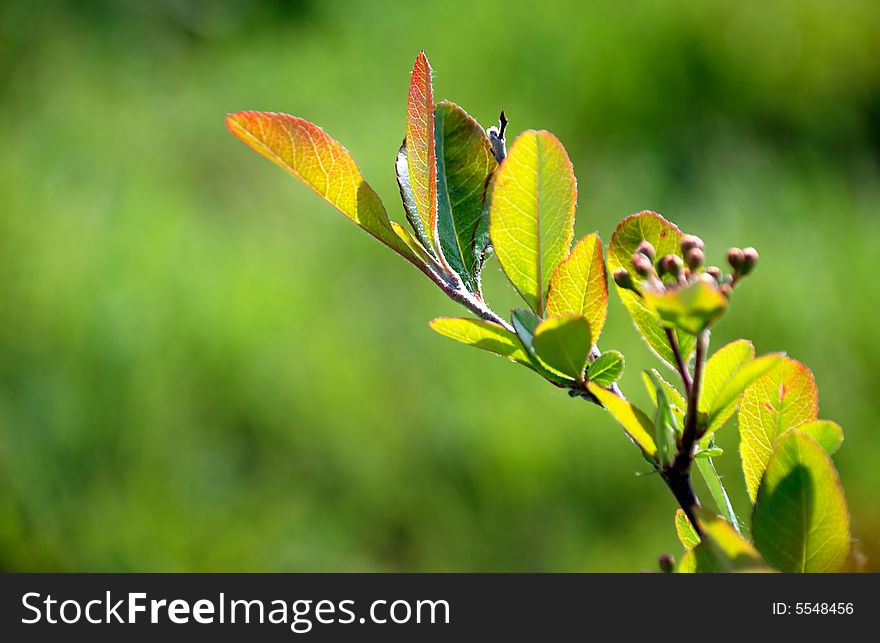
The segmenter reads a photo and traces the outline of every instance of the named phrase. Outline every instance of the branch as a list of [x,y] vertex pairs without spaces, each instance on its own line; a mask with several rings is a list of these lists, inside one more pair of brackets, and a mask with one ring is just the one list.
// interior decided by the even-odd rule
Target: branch
[[675,332],[671,327],[664,327],[665,332],[671,349],[676,362],[676,366],[683,383],[685,390],[685,396],[689,398],[692,382],[686,364],[681,353]]

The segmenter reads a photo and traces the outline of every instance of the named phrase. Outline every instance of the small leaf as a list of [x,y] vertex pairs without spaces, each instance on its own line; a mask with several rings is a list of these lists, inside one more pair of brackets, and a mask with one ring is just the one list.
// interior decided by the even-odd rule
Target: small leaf
[[434,105],[431,78],[432,70],[423,50],[415,60],[411,75],[407,107],[406,132],[406,157],[413,196],[421,224],[421,228],[436,250],[437,243],[437,191],[434,125]]
[[679,508],[676,510],[674,523],[677,536],[684,547],[688,550],[695,548],[700,543],[700,539],[683,510]]
[[656,461],[657,448],[652,437],[654,430],[653,422],[639,409],[631,404],[626,400],[592,382],[587,382],[588,389],[623,428],[628,437],[651,459]]
[[712,447],[710,448],[697,450],[693,457],[696,459],[708,459],[721,456],[724,452],[723,448],[717,447]]
[[465,344],[503,356],[513,361],[532,368],[529,358],[515,335],[501,326],[484,320],[461,318],[438,318],[431,321],[429,325],[435,332]]
[[536,328],[533,340],[533,349],[542,362],[552,369],[579,381],[583,381],[583,372],[588,360],[592,342],[589,322],[580,314],[571,314],[545,319]]
[[230,131],[244,143],[307,185],[357,225],[416,265],[421,265],[421,261],[393,229],[380,198],[363,178],[355,162],[346,149],[317,126],[300,118],[285,114],[262,112],[239,112],[227,116],[226,123]]
[[842,428],[836,423],[832,421],[822,420],[815,420],[797,426],[795,430],[814,439],[826,452],[829,456],[834,454],[839,449],[843,442],[844,436]]
[[655,439],[659,464],[663,467],[671,463],[675,456],[676,436],[681,435],[681,427],[667,399],[664,386],[660,379],[655,379],[653,373],[646,371],[645,375],[649,378],[654,386],[654,396],[656,400],[656,414],[654,422],[655,430]]
[[780,365],[756,380],[744,391],[739,408],[740,452],[743,470],[750,498],[754,502],[761,480],[778,438],[787,430],[816,419],[818,408],[818,392],[811,372],[806,366],[790,358],[784,358]]
[[683,424],[687,405],[683,396],[674,386],[664,379],[656,369],[651,369],[648,371],[643,371],[642,375],[644,383],[653,404],[656,409],[658,402],[655,381],[659,381],[662,385],[671,408],[679,424]]
[[433,246],[424,229],[417,207],[409,175],[405,139],[398,151],[396,159],[395,168],[400,195],[406,216],[420,243],[431,256],[436,256]]
[[441,250],[450,267],[458,274],[469,292],[480,293],[480,269],[479,256],[482,252],[480,234],[484,228],[483,219],[487,216],[484,207],[487,185],[497,166],[488,139],[482,127],[457,105],[444,101],[435,106],[435,137],[437,192],[437,225]]
[[784,355],[780,353],[774,353],[754,359],[755,352],[752,343],[746,340],[737,340],[719,349],[706,363],[703,385],[699,406],[700,411],[707,415],[708,432],[711,433],[722,427],[735,411],[744,390],[755,380],[782,363]]
[[719,517],[699,520],[704,534],[702,542],[693,550],[696,560],[696,572],[701,573],[740,572],[762,572],[771,571],[753,545],[747,541],[727,522]]
[[594,344],[599,340],[607,314],[607,281],[601,241],[597,234],[590,234],[582,238],[572,249],[568,257],[559,264],[551,278],[546,309],[548,316],[557,316],[569,313],[580,313],[589,320]]
[[714,323],[722,316],[728,305],[728,300],[719,290],[703,280],[698,280],[679,288],[669,288],[661,292],[649,289],[644,291],[644,303],[648,310],[652,312],[666,325],[692,335],[697,335]]
[[533,340],[536,329],[541,320],[531,310],[523,308],[517,308],[512,311],[512,324],[516,333],[529,353],[534,354]]
[[[668,254],[680,254],[682,232],[674,225],[655,212],[644,211],[625,218],[617,227],[610,242],[608,253],[608,266],[610,273],[622,267],[629,272],[634,283],[639,284],[642,278],[634,272],[631,262],[632,257],[641,242],[647,239],[654,247],[659,258]],[[642,300],[631,291],[616,286],[617,291],[641,334],[652,350],[675,369],[675,360],[667,339],[662,323],[652,312],[648,310]],[[687,333],[675,331],[682,356],[687,361],[695,346],[695,338]]]
[[625,362],[624,357],[619,351],[611,350],[603,353],[590,364],[587,373],[587,378],[591,381],[603,387],[607,387],[614,383],[619,379],[623,372]]
[[529,130],[520,135],[514,142],[496,174],[490,204],[490,235],[493,248],[507,277],[534,312],[543,317],[551,277],[559,264],[567,255],[572,238],[577,193],[575,176],[568,155],[559,140],[548,132]]
[[783,572],[831,572],[840,571],[847,559],[850,547],[849,515],[839,477],[829,457],[815,440],[795,430],[788,433],[778,440],[757,495],[753,516],[753,533],[756,544],[768,561]]

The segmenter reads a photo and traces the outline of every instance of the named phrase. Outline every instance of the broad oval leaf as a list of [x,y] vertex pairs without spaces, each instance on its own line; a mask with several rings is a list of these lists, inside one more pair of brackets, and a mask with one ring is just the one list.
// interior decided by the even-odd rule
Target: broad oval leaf
[[676,533],[682,545],[688,550],[695,548],[700,543],[700,539],[691,523],[684,511],[680,508],[676,510],[674,522]]
[[840,425],[832,421],[824,420],[814,420],[800,425],[792,430],[797,431],[814,439],[826,452],[829,456],[834,454],[840,447],[844,440],[844,435],[843,430]]
[[695,572],[700,573],[759,572],[766,572],[770,571],[761,555],[752,544],[743,538],[731,524],[719,517],[700,518],[700,524],[703,530],[704,538],[693,550],[695,558]]
[[406,131],[406,156],[412,192],[422,228],[433,246],[437,247],[437,192],[434,124],[434,108],[432,84],[432,70],[423,50],[415,59],[411,75],[407,106]]
[[708,433],[712,433],[725,424],[735,411],[744,390],[757,379],[781,364],[785,355],[781,353],[773,353],[754,359],[755,352],[752,343],[746,340],[737,340],[721,348],[707,361],[699,405],[699,410],[707,415]]
[[598,385],[603,387],[607,387],[616,382],[621,376],[623,372],[625,363],[624,357],[619,351],[611,350],[603,353],[590,364],[587,371],[587,378]]
[[627,436],[651,459],[656,461],[657,446],[653,440],[654,428],[653,422],[644,412],[610,391],[592,382],[587,382],[588,389],[599,401],[602,405],[623,428]]
[[[610,272],[623,268],[629,272],[634,283],[639,284],[642,278],[634,272],[631,262],[632,257],[642,240],[649,241],[654,247],[659,258],[668,254],[680,254],[681,232],[677,227],[655,212],[644,211],[625,218],[617,227],[611,239],[608,252],[608,267]],[[675,369],[675,360],[662,323],[633,292],[616,286],[617,291],[640,333],[653,351]],[[692,335],[679,331],[674,331],[683,357],[686,361],[695,348],[695,339]]]
[[479,293],[481,260],[486,241],[479,235],[485,228],[484,220],[487,214],[484,208],[487,186],[497,166],[489,141],[482,127],[460,107],[447,100],[436,105],[434,114],[437,192],[437,226],[441,251],[450,267],[460,276],[466,288],[473,293]]
[[818,393],[812,373],[806,366],[790,358],[784,358],[780,365],[755,381],[745,391],[740,402],[739,410],[740,450],[743,470],[750,499],[754,502],[762,478],[768,462],[775,448],[776,440],[787,430],[816,419],[818,410]]
[[520,135],[514,142],[496,174],[490,204],[490,235],[493,248],[507,277],[526,302],[539,316],[543,316],[551,277],[559,264],[566,256],[573,237],[573,226],[577,193],[575,176],[568,155],[559,140],[549,132],[529,130]]
[[556,317],[551,317],[540,322],[535,330],[532,345],[537,356],[545,365],[555,371],[583,382],[585,369],[593,343],[589,323],[586,318],[577,313]]
[[598,235],[594,233],[585,236],[573,247],[568,257],[561,262],[551,277],[546,309],[548,317],[572,313],[582,314],[589,321],[594,344],[599,340],[606,318],[607,312],[607,282],[602,245]]
[[660,292],[650,289],[644,290],[644,301],[646,308],[660,319],[664,325],[691,335],[697,335],[717,321],[728,307],[728,299],[715,287],[701,279],[679,288],[668,288]]
[[317,126],[303,119],[279,113],[245,111],[228,115],[226,121],[228,129],[244,143],[304,183],[360,227],[416,265],[422,265],[421,261],[393,229],[380,199],[362,176],[353,158],[343,146]]
[[849,516],[843,491],[837,472],[829,457],[816,441],[795,429],[780,438],[769,462],[758,493],[753,515],[753,535],[757,546],[769,562],[783,572],[839,572],[846,562],[850,547]]
[[516,362],[532,368],[529,358],[515,335],[500,325],[484,320],[465,318],[444,318],[433,319],[429,325],[435,332],[465,344],[500,355]]

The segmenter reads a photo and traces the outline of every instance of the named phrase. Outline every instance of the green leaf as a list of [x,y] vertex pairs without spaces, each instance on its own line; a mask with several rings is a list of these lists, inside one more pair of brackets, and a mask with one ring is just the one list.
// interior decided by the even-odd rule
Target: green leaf
[[747,541],[727,522],[719,517],[704,519],[699,520],[704,533],[703,541],[693,549],[696,560],[696,573],[743,572],[763,572],[770,571],[761,556],[752,544]]
[[589,323],[586,318],[578,314],[570,314],[562,316],[545,319],[536,328],[532,345],[539,359],[551,369],[580,381],[584,378],[584,372],[592,345]]
[[574,172],[566,151],[557,138],[548,132],[529,130],[520,135],[514,142],[496,173],[490,207],[490,235],[493,248],[507,277],[526,302],[539,316],[543,316],[551,277],[559,264],[567,255],[572,238],[577,193]]
[[436,318],[428,324],[435,332],[465,344],[503,356],[513,361],[524,365],[533,368],[529,358],[515,335],[500,325],[483,320],[464,318]]
[[655,379],[653,373],[645,371],[645,374],[651,379],[654,389],[656,404],[656,414],[654,423],[655,429],[655,441],[657,445],[657,454],[661,467],[665,467],[675,458],[676,436],[681,435],[681,427],[667,399],[664,386],[659,378]]
[[[680,254],[681,232],[678,228],[655,212],[645,211],[627,217],[617,226],[610,243],[608,253],[608,266],[610,273],[622,267],[629,272],[634,283],[639,284],[642,278],[634,272],[631,262],[632,256],[641,242],[646,239],[653,245],[659,258],[668,254]],[[640,333],[654,352],[675,369],[675,360],[662,323],[644,304],[643,300],[630,291],[616,286],[617,291]],[[695,339],[692,335],[679,331],[675,331],[683,358],[687,360],[695,348]]]
[[607,312],[607,281],[601,241],[597,234],[591,234],[582,238],[572,249],[568,257],[559,264],[551,278],[546,309],[548,316],[557,316],[570,313],[579,313],[588,319],[594,344],[599,340],[606,318]]
[[707,415],[708,432],[711,433],[722,427],[735,411],[744,390],[754,381],[782,363],[784,355],[780,353],[774,353],[754,359],[755,351],[753,345],[748,340],[737,340],[721,348],[707,361],[699,404],[699,411]]
[[839,449],[843,442],[844,436],[842,428],[836,423],[832,421],[822,420],[816,420],[799,425],[795,430],[814,439],[826,452],[829,456],[834,454]]
[[806,366],[790,358],[784,358],[780,365],[756,380],[744,391],[739,408],[740,451],[744,475],[750,499],[754,502],[764,472],[775,447],[776,440],[787,430],[816,419],[818,408],[818,393],[812,373]]
[[[717,508],[724,517],[734,528],[740,534],[740,530],[739,523],[731,502],[721,479],[710,457],[702,457],[698,454],[695,461],[698,469],[706,484]],[[703,455],[707,454],[711,451],[724,451],[712,448],[702,452]]]
[[756,544],[769,562],[783,572],[839,572],[846,562],[850,548],[849,515],[838,475],[829,457],[815,440],[795,430],[788,433],[778,440],[759,489],[753,515],[753,533]]
[[473,293],[480,293],[480,257],[483,251],[480,236],[486,214],[484,207],[487,186],[497,166],[489,141],[482,127],[460,107],[447,100],[436,105],[434,113],[437,191],[437,224],[441,250],[450,267],[461,277],[466,288]]
[[328,135],[319,127],[303,119],[285,114],[247,111],[228,115],[226,121],[228,129],[244,143],[304,183],[358,226],[417,266],[421,266],[422,262],[392,227],[380,198],[364,179],[351,155],[340,143]]
[[692,335],[697,335],[719,319],[727,308],[728,300],[717,288],[709,284],[707,280],[700,279],[682,287],[668,288],[660,292],[650,289],[644,290],[644,302],[647,309],[658,317],[664,325],[671,327]]
[[432,257],[436,256],[432,243],[426,233],[418,211],[410,179],[407,160],[406,141],[404,141],[399,149],[396,159],[395,168],[399,191],[406,216],[420,244]]
[[700,539],[683,510],[679,508],[676,510],[674,523],[677,536],[684,547],[688,550],[695,548],[700,543]]
[[645,413],[622,398],[592,382],[587,382],[588,389],[623,428],[628,437],[651,459],[656,461],[657,448],[652,437],[654,433],[654,425]]
[[603,387],[608,387],[619,379],[623,372],[625,363],[624,357],[619,351],[611,350],[603,353],[590,364],[587,371],[587,378],[591,381]]
[[541,320],[531,310],[523,308],[515,308],[512,312],[512,324],[516,333],[530,354],[534,354],[533,340],[536,329]]
[[674,386],[664,379],[656,369],[651,369],[642,373],[643,380],[649,396],[656,409],[658,404],[657,393],[655,382],[661,383],[671,408],[679,424],[683,425],[685,413],[687,406],[686,402],[683,396]]

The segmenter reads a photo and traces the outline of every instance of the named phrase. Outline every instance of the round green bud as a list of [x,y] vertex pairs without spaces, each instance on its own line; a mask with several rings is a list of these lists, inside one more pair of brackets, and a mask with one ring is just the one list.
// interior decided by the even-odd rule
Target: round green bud
[[690,250],[696,248],[700,250],[704,250],[704,242],[700,237],[693,235],[686,235],[682,238],[681,245],[682,254],[686,256]]
[[749,274],[757,264],[759,257],[757,250],[753,247],[748,247],[743,250],[743,262],[740,271],[743,276]]
[[624,268],[619,268],[613,272],[613,279],[618,286],[625,289],[632,289],[634,286],[630,273]]
[[744,260],[744,254],[742,249],[734,247],[728,250],[727,257],[728,262],[735,272],[739,273],[742,268]]
[[632,265],[637,274],[643,277],[650,275],[653,270],[652,262],[647,256],[638,252],[632,256]]
[[642,254],[646,257],[653,263],[656,256],[656,252],[652,244],[646,240],[643,240],[636,249],[636,253]]
[[683,260],[678,256],[670,253],[662,258],[659,265],[659,271],[661,274],[668,274],[674,277],[678,277],[681,273],[684,266]]
[[685,253],[685,260],[688,266],[694,271],[698,270],[704,264],[704,253],[702,249],[698,247],[692,247]]

